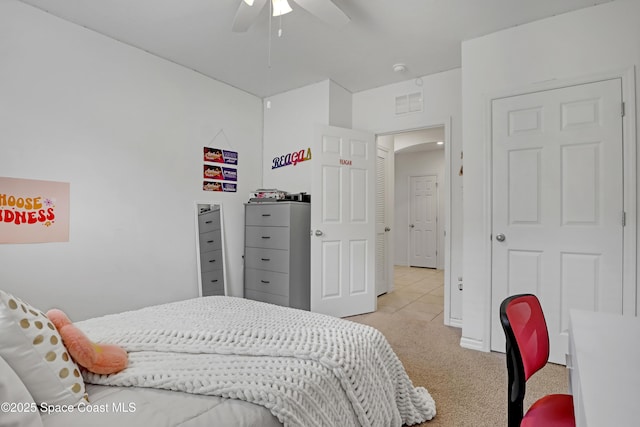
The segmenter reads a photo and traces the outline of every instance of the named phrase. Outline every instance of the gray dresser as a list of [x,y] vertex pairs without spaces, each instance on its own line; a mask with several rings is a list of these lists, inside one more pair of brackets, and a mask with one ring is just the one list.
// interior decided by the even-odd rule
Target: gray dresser
[[301,202],[263,202],[245,204],[245,257],[244,290],[245,298],[307,310],[310,310],[310,204]]
[[203,212],[198,215],[200,259],[202,288],[202,296],[220,295],[224,295],[224,281],[222,251],[220,211],[219,207],[208,211]]

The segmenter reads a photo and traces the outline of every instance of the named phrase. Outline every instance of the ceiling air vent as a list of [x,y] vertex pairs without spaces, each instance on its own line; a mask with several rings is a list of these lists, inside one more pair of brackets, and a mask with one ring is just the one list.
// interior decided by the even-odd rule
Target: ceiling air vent
[[421,92],[416,92],[405,95],[397,96],[395,99],[395,115],[401,115],[423,111],[423,98]]

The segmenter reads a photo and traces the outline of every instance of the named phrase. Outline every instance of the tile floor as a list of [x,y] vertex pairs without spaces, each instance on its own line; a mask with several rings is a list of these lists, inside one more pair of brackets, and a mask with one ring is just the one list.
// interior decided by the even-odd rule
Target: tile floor
[[444,281],[443,270],[401,266],[394,266],[394,289],[389,292],[378,297],[378,304],[376,313],[365,314],[360,316],[369,316],[379,313],[390,314],[396,316],[408,317],[424,321],[430,321],[439,316],[442,318],[444,306]]

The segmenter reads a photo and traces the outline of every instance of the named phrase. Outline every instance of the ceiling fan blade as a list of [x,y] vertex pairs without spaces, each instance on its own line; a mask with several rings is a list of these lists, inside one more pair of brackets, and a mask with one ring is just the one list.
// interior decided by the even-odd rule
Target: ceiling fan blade
[[252,6],[247,5],[243,0],[240,0],[240,4],[236,13],[233,24],[232,29],[235,32],[246,32],[255,21],[268,0],[255,0]]
[[332,0],[294,0],[298,5],[328,24],[334,26],[340,26],[344,25],[350,21],[350,19]]

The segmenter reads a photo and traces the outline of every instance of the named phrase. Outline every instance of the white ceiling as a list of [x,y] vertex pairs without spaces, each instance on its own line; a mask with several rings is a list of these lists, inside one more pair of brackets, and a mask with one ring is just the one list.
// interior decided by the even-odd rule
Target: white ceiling
[[444,150],[444,145],[438,145],[437,142],[442,140],[444,143],[445,135],[444,126],[440,126],[429,128],[399,133],[394,135],[394,149],[395,153],[411,153],[425,151],[440,150]]
[[[67,20],[144,50],[261,97],[265,97],[327,79],[331,80],[353,93],[417,77],[461,67],[461,42],[507,28],[612,0],[333,0],[352,20],[341,28],[328,26],[290,0],[293,12],[282,17],[282,38],[277,36],[280,19],[272,19],[271,69],[268,65],[269,14],[266,6],[255,25],[245,33],[233,33],[231,29],[236,10],[242,0],[20,0]],[[404,73],[395,73],[391,67],[397,63],[406,63],[408,70]]]

